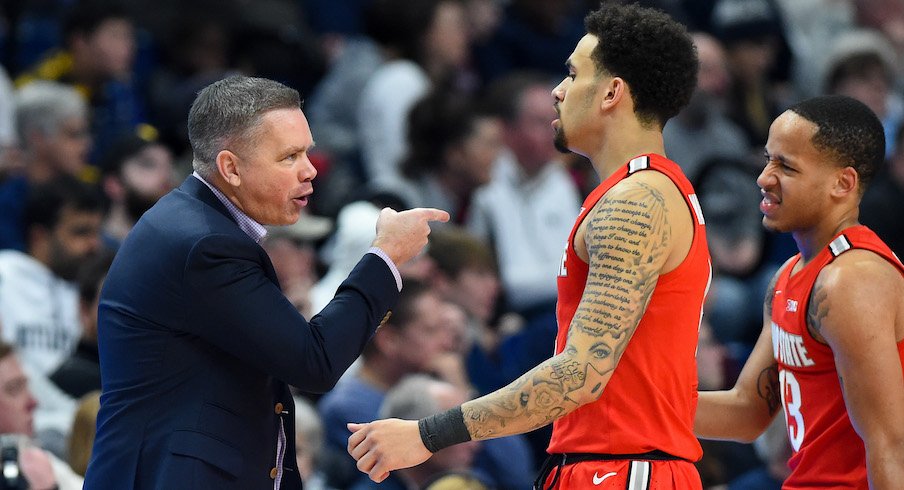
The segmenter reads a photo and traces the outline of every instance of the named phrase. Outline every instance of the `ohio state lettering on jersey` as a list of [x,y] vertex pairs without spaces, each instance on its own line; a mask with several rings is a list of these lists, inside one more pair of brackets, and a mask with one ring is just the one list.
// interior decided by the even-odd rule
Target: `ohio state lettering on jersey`
[[[788,462],[791,471],[782,488],[840,488],[867,489],[867,479],[864,443],[853,428],[846,409],[843,392],[830,346],[814,338],[807,327],[807,309],[810,296],[820,271],[838,256],[852,249],[870,250],[892,263],[904,274],[904,268],[886,245],[870,230],[863,226],[855,226],[845,230],[837,236],[807,264],[791,276],[791,272],[801,259],[799,254],[791,260],[776,281],[772,305],[771,331],[774,357],[778,365],[781,396],[789,439],[794,452]],[[904,340],[897,347],[904,363]]]
[[815,362],[808,356],[807,350],[802,336],[790,333],[784,330],[773,321],[771,327],[774,356],[777,361],[785,365],[799,367],[814,366]]

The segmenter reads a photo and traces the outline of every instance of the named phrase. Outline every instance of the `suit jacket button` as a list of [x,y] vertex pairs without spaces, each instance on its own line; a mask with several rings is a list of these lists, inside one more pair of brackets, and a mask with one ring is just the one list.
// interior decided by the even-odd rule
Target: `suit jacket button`
[[273,467],[270,471],[269,475],[271,479],[275,479],[277,477],[278,471],[276,467]]
[[284,407],[285,406],[281,403],[276,403],[274,408],[276,414],[280,414],[283,413]]

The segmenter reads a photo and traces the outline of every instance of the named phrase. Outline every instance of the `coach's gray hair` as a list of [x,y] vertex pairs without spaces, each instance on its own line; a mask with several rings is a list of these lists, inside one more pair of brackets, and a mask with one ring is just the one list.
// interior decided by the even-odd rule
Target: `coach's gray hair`
[[24,86],[15,92],[16,122],[20,143],[28,150],[28,136],[34,132],[52,136],[56,135],[65,120],[72,117],[88,118],[88,109],[86,101],[75,88],[58,82],[38,80]]
[[428,416],[439,411],[440,407],[434,394],[436,387],[451,385],[447,382],[438,380],[423,374],[413,374],[405,377],[389,390],[381,406],[379,416],[381,418],[396,418],[414,420]]
[[206,178],[213,174],[217,154],[229,145],[243,145],[253,138],[263,115],[270,110],[300,108],[301,104],[299,93],[295,90],[275,81],[262,78],[239,76],[233,76],[218,81],[202,89],[194,101],[190,110],[188,120],[188,134],[193,153],[193,169]]

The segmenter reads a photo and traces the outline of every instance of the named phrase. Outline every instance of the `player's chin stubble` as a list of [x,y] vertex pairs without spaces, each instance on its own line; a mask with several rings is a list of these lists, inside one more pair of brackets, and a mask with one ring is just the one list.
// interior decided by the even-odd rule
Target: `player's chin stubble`
[[568,144],[566,136],[562,127],[560,126],[555,129],[554,141],[553,141],[555,149],[562,153],[571,153],[571,151],[568,147]]

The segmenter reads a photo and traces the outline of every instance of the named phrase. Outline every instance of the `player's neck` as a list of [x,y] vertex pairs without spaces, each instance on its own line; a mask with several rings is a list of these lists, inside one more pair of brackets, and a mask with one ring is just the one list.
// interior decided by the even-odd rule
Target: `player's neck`
[[808,263],[840,233],[847,228],[858,225],[858,209],[855,208],[830,219],[823,220],[817,227],[809,230],[792,232],[792,235],[802,256],[804,263]]
[[601,180],[605,180],[628,161],[639,155],[652,153],[665,156],[664,144],[661,131],[657,129],[646,129],[635,127],[628,131],[624,131],[608,136],[597,152],[590,156],[594,168]]

